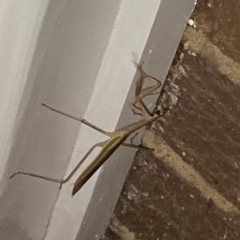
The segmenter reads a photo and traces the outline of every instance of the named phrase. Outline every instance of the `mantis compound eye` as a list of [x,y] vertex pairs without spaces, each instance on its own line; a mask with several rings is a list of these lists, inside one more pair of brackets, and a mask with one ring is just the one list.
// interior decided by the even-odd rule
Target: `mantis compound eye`
[[161,111],[160,110],[156,110],[156,112],[155,110],[153,114],[155,114],[159,116],[162,115]]

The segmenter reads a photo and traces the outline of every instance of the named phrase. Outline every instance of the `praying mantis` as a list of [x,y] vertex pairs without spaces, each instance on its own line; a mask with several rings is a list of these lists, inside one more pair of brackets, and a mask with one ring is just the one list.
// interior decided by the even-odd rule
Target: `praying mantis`
[[[77,165],[72,171],[65,179],[61,180],[52,178],[30,173],[24,172],[17,172],[12,175],[10,179],[17,175],[26,175],[47,180],[50,181],[60,183],[61,185],[69,181],[84,161],[91,153],[96,147],[102,147],[102,149],[96,157],[89,165],[81,174],[77,179],[74,184],[72,192],[72,196],[76,194],[91,177],[105,162],[114,152],[120,145],[136,148],[141,147],[131,144],[123,143],[131,134],[158,119],[164,112],[157,110],[151,113],[144,103],[143,98],[151,94],[161,86],[161,82],[157,79],[150,75],[146,74],[142,68],[143,62],[137,66],[140,75],[136,83],[135,91],[135,95],[133,99],[129,101],[128,105],[135,115],[136,114],[143,117],[139,121],[123,127],[112,132],[106,131],[92,124],[86,120],[81,118],[76,117],[55,109],[45,104],[42,105],[55,112],[80,122],[104,134],[110,138],[105,141],[96,143],[90,148]],[[143,88],[144,80],[147,78],[155,84],[151,86]]]

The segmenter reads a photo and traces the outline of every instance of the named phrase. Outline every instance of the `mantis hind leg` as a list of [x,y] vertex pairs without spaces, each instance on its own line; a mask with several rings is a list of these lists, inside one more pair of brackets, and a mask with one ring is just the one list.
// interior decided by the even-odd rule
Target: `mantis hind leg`
[[26,172],[17,172],[12,175],[11,175],[9,179],[11,179],[17,175],[25,175],[41,179],[53,182],[60,183],[61,185],[69,181],[74,174],[79,168],[85,160],[91,153],[96,147],[103,147],[106,142],[106,141],[102,142],[97,143],[91,147],[88,151],[83,157],[73,170],[71,172],[65,179],[58,179],[44,176],[36,174],[34,174]]
[[[58,179],[45,176],[31,173],[27,172],[24,172],[20,171],[13,174],[8,178],[11,179],[17,175],[24,175],[33,177],[49,181],[54,182],[62,184],[61,185],[67,182],[71,179],[74,174],[79,168],[83,163],[96,147],[104,147],[107,141],[103,141],[105,142],[100,142],[93,145],[83,157],[71,172],[65,179]],[[150,149],[141,145],[137,145],[125,143],[124,143],[121,145],[128,147],[135,148],[137,148]]]

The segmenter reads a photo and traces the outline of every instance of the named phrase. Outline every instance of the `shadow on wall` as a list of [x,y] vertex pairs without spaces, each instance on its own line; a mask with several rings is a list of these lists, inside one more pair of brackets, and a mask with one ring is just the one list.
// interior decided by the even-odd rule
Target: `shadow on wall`
[[[16,215],[12,215],[15,213],[21,211],[21,205],[13,198],[6,198],[3,196],[10,196],[11,194],[11,189],[9,189],[0,199],[0,213],[1,217],[0,218],[0,240],[33,240],[30,236],[29,238],[28,232],[18,225],[16,222],[20,222],[16,217]],[[5,217],[8,216],[7,218]]]
[[[5,239],[12,240],[33,240],[28,236],[27,232],[20,228],[19,226],[12,222],[7,222],[2,219],[0,221],[0,239],[5,240]],[[5,222],[2,222],[3,221]]]

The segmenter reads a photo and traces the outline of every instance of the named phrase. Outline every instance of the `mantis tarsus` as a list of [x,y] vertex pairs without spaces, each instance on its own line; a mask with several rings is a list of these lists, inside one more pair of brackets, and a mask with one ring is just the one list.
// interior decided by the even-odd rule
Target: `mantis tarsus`
[[[136,83],[135,93],[135,97],[130,101],[128,105],[132,109],[133,113],[144,117],[139,121],[116,130],[112,132],[106,131],[94,125],[83,119],[79,118],[73,116],[52,108],[44,104],[41,104],[55,112],[56,112],[81,122],[98,131],[108,136],[109,138],[108,140],[94,144],[84,156],[81,160],[68,176],[65,179],[61,180],[38,175],[25,172],[18,172],[13,174],[10,178],[11,178],[19,174],[26,175],[43,179],[55,182],[62,184],[70,180],[82,163],[90,154],[96,147],[102,147],[102,149],[95,159],[92,162],[81,174],[76,181],[71,195],[75,195],[81,188],[101,166],[120,145],[132,147],[139,147],[132,144],[123,143],[132,133],[154,121],[161,115],[161,112],[158,110],[151,114],[147,107],[143,102],[143,98],[153,93],[157,89],[161,86],[161,82],[157,79],[145,73],[142,68],[143,63],[137,66],[140,75]],[[149,87],[143,88],[144,79],[147,78],[156,84]]]

